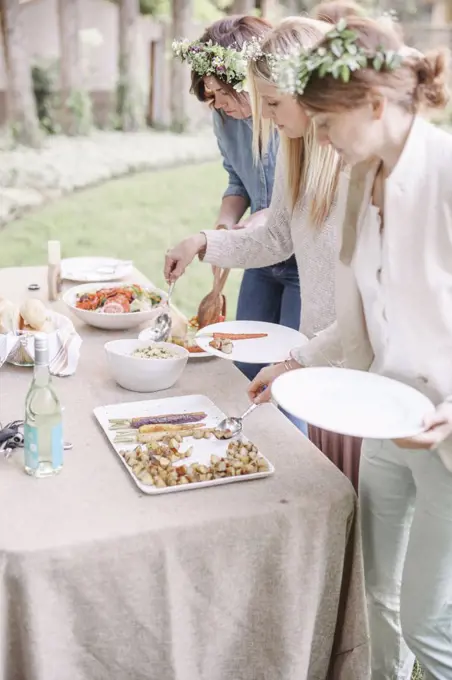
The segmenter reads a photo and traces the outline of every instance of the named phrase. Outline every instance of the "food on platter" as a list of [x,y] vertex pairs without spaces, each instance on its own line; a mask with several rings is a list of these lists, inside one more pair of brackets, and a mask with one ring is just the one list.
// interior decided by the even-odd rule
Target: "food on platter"
[[145,359],[170,359],[178,357],[179,355],[175,353],[164,347],[156,345],[149,345],[151,346],[136,349],[132,354],[133,357]]
[[137,417],[129,419],[110,419],[109,421],[110,429],[120,429],[127,428],[138,429],[143,426],[148,425],[153,425],[166,424],[168,425],[194,423],[204,420],[208,415],[204,412],[191,412],[193,413],[171,414],[164,414],[157,416],[151,416]]
[[[171,338],[171,342],[187,349],[190,354],[196,354],[200,353],[204,354],[205,350],[198,345],[195,338],[195,334],[199,331],[199,324],[197,316],[190,318],[188,325],[187,333],[183,336],[177,336],[173,328],[173,337]],[[220,316],[217,322],[219,323],[224,321],[224,316]]]
[[204,427],[202,423],[198,423],[194,423],[186,424],[149,424],[143,425],[138,428],[138,432],[143,433],[160,432],[164,432],[171,433],[172,431],[176,432],[195,429]]
[[209,346],[225,354],[231,354],[233,350],[233,344],[231,340],[226,338],[225,339],[219,338],[215,338],[209,342]]
[[184,438],[192,437],[197,440],[204,439],[208,439],[212,436],[219,440],[228,439],[232,438],[232,431],[205,427],[200,423],[193,424],[171,425],[146,425],[142,426],[138,429],[130,429],[118,430],[114,441],[118,443],[134,442],[147,443],[154,441],[163,441],[175,438],[180,443]]
[[194,339],[189,339],[187,336],[185,339],[172,336],[170,341],[174,344],[185,348],[191,354],[202,353],[205,351],[197,345]]
[[136,447],[133,451],[121,451],[120,454],[124,459],[135,475],[142,483],[160,488],[210,481],[227,477],[241,476],[263,472],[268,472],[269,468],[267,461],[260,455],[255,445],[250,442],[238,440],[229,443],[225,457],[211,455],[209,465],[194,463],[185,466],[181,461],[193,455],[193,446],[181,451],[181,441],[174,438],[169,441],[153,442],[148,445]]
[[161,303],[162,298],[156,291],[148,290],[136,284],[114,287],[107,287],[91,292],[77,294],[75,307],[79,309],[101,313],[115,314],[122,313],[144,312],[152,310],[156,306]]
[[[268,333],[235,333],[214,332],[210,333],[206,333],[206,337],[212,336],[212,340],[208,343],[210,347],[225,354],[231,354],[234,348],[233,341],[252,340],[264,338],[268,337]],[[202,335],[198,335],[198,337],[203,337]]]
[[50,312],[41,300],[32,298],[24,301],[20,306],[16,305],[5,299],[0,299],[0,333],[4,333],[22,331],[52,333],[55,329],[55,325],[50,316]]
[[252,334],[254,333],[244,334],[246,333],[241,334],[227,333],[215,332],[211,335],[213,335],[213,339],[234,341],[241,340],[258,339],[268,337],[268,333],[258,333]]

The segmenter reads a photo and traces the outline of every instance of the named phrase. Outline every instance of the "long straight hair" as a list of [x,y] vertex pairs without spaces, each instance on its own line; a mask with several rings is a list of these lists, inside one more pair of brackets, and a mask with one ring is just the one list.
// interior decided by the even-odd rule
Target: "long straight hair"
[[[288,193],[287,198],[291,213],[300,199],[306,197],[309,202],[309,212],[313,224],[318,227],[324,223],[331,210],[335,198],[341,163],[339,156],[330,146],[326,147],[322,146],[316,141],[314,124],[310,122],[304,136],[294,139],[281,134],[285,163],[286,182]],[[306,17],[292,17],[285,20],[267,35],[262,45],[263,54],[290,54],[295,49],[309,49],[322,40],[331,28],[330,24]],[[261,148],[266,146],[273,127],[271,123],[262,117],[262,104],[256,85],[256,80],[261,79],[268,83],[273,84],[271,69],[265,56],[250,62],[248,79],[253,117],[253,153],[257,158]]]

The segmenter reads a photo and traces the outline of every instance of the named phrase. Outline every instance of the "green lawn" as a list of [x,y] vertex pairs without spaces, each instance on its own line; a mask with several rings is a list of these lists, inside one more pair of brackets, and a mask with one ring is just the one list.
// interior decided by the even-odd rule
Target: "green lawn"
[[[71,195],[49,204],[8,225],[0,231],[0,267],[46,264],[46,247],[48,239],[58,239],[62,242],[63,256],[92,255],[115,256],[133,260],[137,267],[159,286],[165,286],[162,274],[164,254],[168,248],[189,234],[214,225],[226,179],[221,163],[205,164],[136,175],[112,181]],[[211,284],[211,267],[195,261],[174,291],[174,302],[188,315],[195,314],[199,302]],[[241,272],[231,272],[226,289],[228,304],[228,315],[234,315]]]

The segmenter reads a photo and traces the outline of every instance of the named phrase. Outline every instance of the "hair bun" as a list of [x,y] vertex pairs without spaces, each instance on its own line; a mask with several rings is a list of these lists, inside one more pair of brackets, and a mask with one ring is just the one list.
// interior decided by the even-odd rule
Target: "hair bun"
[[448,75],[449,59],[449,51],[446,49],[439,49],[428,53],[419,58],[415,58],[413,62],[413,68],[417,81],[415,96],[418,104],[425,105],[430,108],[444,108],[447,104],[449,100]]

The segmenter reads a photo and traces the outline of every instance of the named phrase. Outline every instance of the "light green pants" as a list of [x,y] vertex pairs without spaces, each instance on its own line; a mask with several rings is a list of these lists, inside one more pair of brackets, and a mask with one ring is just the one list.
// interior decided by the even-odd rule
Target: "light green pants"
[[359,491],[362,520],[363,544],[372,647],[372,680],[410,680],[414,657],[420,661],[429,680],[452,680],[452,473],[446,469],[437,453],[428,451],[402,450],[390,442],[365,440],[362,450]]

